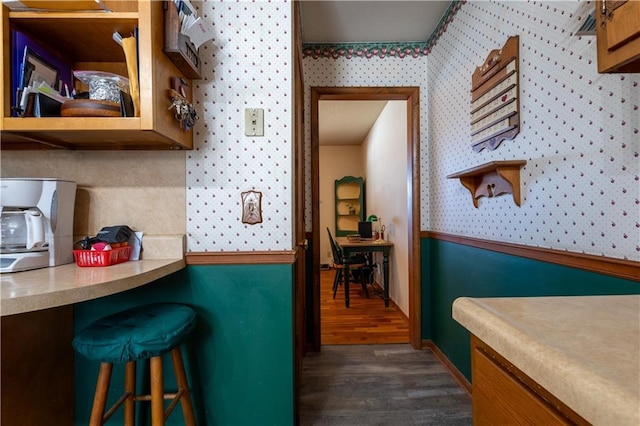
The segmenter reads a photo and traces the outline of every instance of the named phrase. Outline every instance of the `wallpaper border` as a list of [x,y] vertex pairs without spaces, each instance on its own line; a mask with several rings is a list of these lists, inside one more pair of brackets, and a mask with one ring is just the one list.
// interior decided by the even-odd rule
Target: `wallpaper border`
[[408,57],[415,58],[428,55],[440,37],[446,30],[448,25],[460,8],[468,0],[452,0],[451,3],[428,40],[422,42],[418,41],[414,42],[385,42],[363,43],[340,43],[336,44],[316,43],[303,43],[303,58],[310,57],[314,59],[325,58],[329,57],[335,59],[342,57],[349,59],[356,57],[363,57],[369,59],[374,57],[385,58],[386,56],[402,58]]
[[545,248],[528,246],[511,243],[486,240],[478,238],[433,231],[421,231],[421,238],[431,238],[474,247],[527,258],[603,274],[633,281],[640,282],[640,262],[586,254]]

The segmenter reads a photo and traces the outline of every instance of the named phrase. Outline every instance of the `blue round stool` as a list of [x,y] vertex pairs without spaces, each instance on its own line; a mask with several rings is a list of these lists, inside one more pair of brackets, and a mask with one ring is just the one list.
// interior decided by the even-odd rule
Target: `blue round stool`
[[[77,334],[73,341],[74,349],[87,358],[101,362],[91,414],[90,425],[103,425],[124,402],[125,426],[134,426],[135,401],[151,401],[151,418],[153,426],[162,425],[177,404],[181,403],[186,425],[195,425],[195,419],[181,353],[179,346],[194,328],[196,321],[196,312],[188,306],[170,303],[157,303],[133,308],[99,319]],[[125,363],[125,392],[111,408],[104,414],[113,365]],[[136,378],[136,361],[150,359],[150,395],[137,395],[135,382]],[[171,353],[178,389],[177,393],[164,393],[163,381],[162,354]],[[164,399],[171,399],[170,403],[165,412]]]

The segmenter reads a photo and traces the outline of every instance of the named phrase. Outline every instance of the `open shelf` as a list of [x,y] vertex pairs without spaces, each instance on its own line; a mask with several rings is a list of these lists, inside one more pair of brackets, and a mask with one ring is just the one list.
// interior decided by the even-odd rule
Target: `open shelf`
[[357,232],[359,221],[364,221],[364,181],[362,177],[345,176],[341,179],[335,181],[335,235],[338,237],[346,236]]
[[478,199],[483,196],[490,197],[496,197],[504,194],[511,193],[513,197],[514,202],[517,206],[521,206],[520,179],[520,169],[526,164],[526,160],[511,160],[509,161],[496,161],[487,163],[448,175],[447,178],[452,179],[460,179],[461,184],[470,191],[474,207],[478,208]]
[[[12,10],[3,4],[0,8],[0,32],[4,36],[0,47],[0,78],[3,82],[0,86],[0,141],[3,150],[59,149],[82,150],[164,150],[193,149],[193,128],[185,130],[169,106],[171,102],[170,92],[172,78],[183,78],[187,81],[186,98],[191,100],[192,94],[191,82],[164,53],[164,2],[143,0],[101,0],[111,12]],[[62,63],[70,70],[102,71],[127,76],[129,72],[123,48],[113,40],[113,32],[118,32],[125,38],[137,34],[137,59],[139,82],[139,108],[135,117],[19,117],[14,113],[15,99],[11,99],[16,89],[16,70],[22,57],[14,51],[13,37],[20,33],[39,54]],[[69,87],[80,93],[88,88],[70,78]]]

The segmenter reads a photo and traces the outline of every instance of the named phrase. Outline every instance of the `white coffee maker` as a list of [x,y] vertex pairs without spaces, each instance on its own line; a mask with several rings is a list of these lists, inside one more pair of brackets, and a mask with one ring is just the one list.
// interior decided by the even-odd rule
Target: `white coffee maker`
[[43,267],[56,266],[73,262],[73,226],[76,186],[76,182],[45,178],[1,178],[0,183],[0,273],[24,271]]

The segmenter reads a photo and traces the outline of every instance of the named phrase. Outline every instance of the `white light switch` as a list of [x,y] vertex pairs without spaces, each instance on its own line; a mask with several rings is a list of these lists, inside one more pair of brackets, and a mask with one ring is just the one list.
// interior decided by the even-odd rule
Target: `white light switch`
[[264,112],[262,108],[246,108],[245,111],[245,136],[264,136]]

